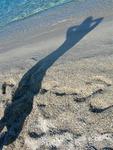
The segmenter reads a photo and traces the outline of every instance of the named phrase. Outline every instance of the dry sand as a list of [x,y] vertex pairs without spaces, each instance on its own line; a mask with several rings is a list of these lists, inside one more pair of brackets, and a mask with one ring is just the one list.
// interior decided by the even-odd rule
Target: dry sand
[[[0,118],[2,118],[0,122],[1,135],[0,138],[1,149],[8,150],[77,150],[113,150],[113,18],[113,14],[111,13],[105,16],[96,16],[93,18],[82,17],[78,21],[76,17],[48,28],[33,35],[30,39],[24,35],[23,42],[21,39],[22,34],[16,37],[7,37],[5,42],[1,43],[1,47],[4,51],[1,50],[0,59],[0,84],[1,88],[0,93]],[[96,19],[93,25],[91,28],[92,20]],[[5,89],[5,94],[2,93]],[[104,17],[103,19],[99,17]]]

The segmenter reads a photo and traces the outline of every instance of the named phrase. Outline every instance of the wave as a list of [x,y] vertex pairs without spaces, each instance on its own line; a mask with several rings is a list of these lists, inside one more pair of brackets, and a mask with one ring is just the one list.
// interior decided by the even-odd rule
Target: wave
[[0,3],[0,27],[2,27],[12,22],[20,20],[35,14],[39,13],[43,11],[54,7],[57,6],[61,5],[65,3],[68,3],[75,0],[31,0],[33,1],[29,0],[12,0],[14,1],[8,0],[1,0]]

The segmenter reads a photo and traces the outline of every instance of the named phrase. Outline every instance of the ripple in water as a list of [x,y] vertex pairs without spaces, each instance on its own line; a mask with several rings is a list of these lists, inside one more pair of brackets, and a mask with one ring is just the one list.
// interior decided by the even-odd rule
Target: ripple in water
[[43,11],[59,5],[73,1],[74,0],[1,0],[0,3],[0,27],[2,27],[14,21],[20,20],[25,18],[27,17]]

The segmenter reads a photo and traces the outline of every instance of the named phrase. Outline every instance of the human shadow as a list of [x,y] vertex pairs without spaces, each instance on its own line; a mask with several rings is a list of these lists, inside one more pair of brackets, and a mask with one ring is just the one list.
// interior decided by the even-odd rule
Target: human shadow
[[19,83],[18,87],[12,97],[12,103],[8,106],[6,108],[4,112],[4,116],[3,117],[0,121],[0,130],[1,132],[5,126],[7,129],[7,131],[2,133],[0,137],[0,142],[1,148],[2,150],[3,145],[7,145],[12,143],[12,142],[16,140],[21,131],[26,118],[31,112],[32,111],[33,103],[34,96],[38,94],[41,88],[42,81],[44,77],[47,70],[52,66],[54,62],[66,52],[79,42],[80,40],[92,30],[103,20],[103,18],[99,18],[94,20],[93,17],[87,17],[80,25],[76,26],[70,27],[67,32],[66,39],[62,45],[57,49],[53,52],[41,60],[34,66],[24,75]]

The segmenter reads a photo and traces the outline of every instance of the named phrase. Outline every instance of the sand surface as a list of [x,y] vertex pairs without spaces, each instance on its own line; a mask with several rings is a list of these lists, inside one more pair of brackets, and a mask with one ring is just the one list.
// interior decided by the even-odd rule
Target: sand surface
[[[1,86],[0,95],[0,128],[1,132],[0,137],[0,143],[1,149],[8,150],[78,150],[113,150],[113,17],[113,13],[109,9],[109,12],[100,13],[99,15],[88,14],[80,18],[74,17],[52,26],[43,29],[34,33],[34,30],[20,33],[18,31],[10,34],[6,37],[5,32],[0,34],[5,35],[1,38],[0,47],[0,88]],[[10,26],[7,30],[11,31]]]

